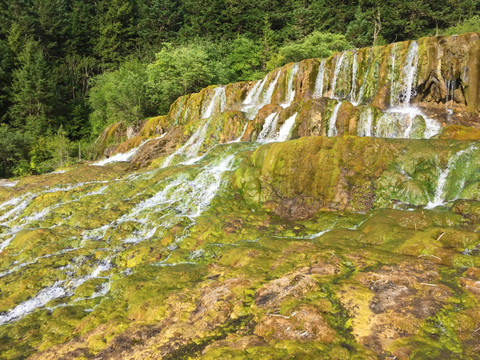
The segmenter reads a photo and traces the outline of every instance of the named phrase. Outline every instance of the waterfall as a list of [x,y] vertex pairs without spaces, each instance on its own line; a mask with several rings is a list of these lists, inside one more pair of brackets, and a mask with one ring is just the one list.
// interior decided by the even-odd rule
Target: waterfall
[[392,83],[391,84],[391,97],[390,102],[392,107],[399,106],[400,102],[404,107],[408,107],[415,93],[415,78],[417,74],[418,62],[418,42],[412,41],[409,47],[405,61],[401,71],[400,76],[397,82],[394,81],[395,67],[395,54],[393,50],[391,74]]
[[248,121],[244,126],[240,136],[231,142],[234,142],[232,143],[240,142],[244,135],[246,131],[248,126]]
[[415,77],[417,73],[418,61],[418,45],[416,41],[413,41],[410,46],[407,56],[406,63],[403,69],[404,74],[405,78],[405,95],[404,104],[406,105],[410,104],[411,98],[414,93],[412,90],[414,90],[414,83]]
[[355,51],[353,52],[352,67],[352,79],[350,95],[349,96],[350,100],[355,106],[358,105],[358,100],[359,99],[355,100],[356,92],[356,86],[357,66],[357,52]]
[[373,118],[373,112],[371,108],[367,107],[365,107],[361,112],[357,128],[357,135],[360,136],[372,136]]
[[272,99],[273,93],[274,91],[279,78],[280,74],[281,71],[278,71],[276,76],[273,82],[268,87],[262,102],[261,101],[262,106],[268,104],[270,104]]
[[367,85],[368,78],[370,71],[371,67],[367,65],[368,67],[366,71],[362,80],[362,84],[361,85],[358,93],[356,103],[353,105],[357,105],[356,106],[362,102],[365,91],[365,89]]
[[336,84],[339,73],[342,66],[343,60],[344,60],[345,52],[343,52],[339,54],[335,67],[334,72],[334,73],[331,85],[331,97],[334,98],[335,98],[335,96]]
[[390,77],[391,82],[390,85],[390,105],[393,106],[396,102],[396,98],[395,100],[396,95],[395,90],[396,90],[395,83],[395,68],[396,50],[397,44],[394,44],[392,48],[392,52],[390,56],[392,65],[391,64]]
[[261,82],[256,84],[251,90],[242,104],[242,111],[246,112],[247,118],[251,120],[254,119],[258,111],[265,105],[271,103],[272,98],[278,79],[280,75],[280,71],[278,71],[273,81],[269,85],[265,92],[264,89],[268,79],[274,75],[271,73],[266,75]]
[[167,134],[162,134],[161,136],[150,139],[145,140],[138,145],[137,147],[133,148],[127,152],[123,153],[118,153],[112,156],[96,162],[90,164],[90,165],[95,166],[103,166],[110,163],[119,162],[129,162],[145,144],[151,141],[157,139],[162,138]]
[[450,116],[453,114],[453,110],[448,108],[450,107],[447,105],[449,104],[449,100],[451,100],[453,104],[454,100],[455,80],[456,79],[448,81],[446,81],[447,89],[445,105],[445,108],[447,112],[447,120],[450,120]]
[[295,113],[295,114],[288,118],[285,122],[280,128],[278,133],[275,138],[275,142],[276,141],[282,142],[285,141],[291,136],[291,132],[295,123],[296,117],[298,113]]
[[[449,174],[456,167],[457,163],[462,157],[463,155],[468,154],[474,150],[478,150],[476,146],[472,146],[467,149],[462,150],[451,156],[444,171],[439,169],[439,175],[433,201],[431,201],[424,207],[427,209],[432,209],[438,206],[443,206],[447,201],[445,192],[445,188]],[[465,180],[462,181],[465,182]]]
[[293,82],[296,74],[298,72],[299,64],[295,63],[292,68],[290,72],[287,84],[285,98],[285,103],[281,104],[282,107],[285,108],[289,106],[294,101],[295,95],[295,86]]
[[[192,221],[202,213],[208,206],[220,188],[222,181],[223,174],[233,170],[235,154],[229,154],[228,148],[224,153],[203,167],[203,168],[197,175],[190,179],[183,173],[172,179],[168,179],[164,188],[156,193],[151,197],[135,206],[131,211],[116,221],[117,226],[122,223],[131,222],[137,223],[137,230],[130,236],[123,241],[126,243],[137,243],[148,239],[155,235],[157,230],[169,228],[185,219]],[[153,226],[155,217],[163,219],[160,226]]]
[[[436,120],[426,117],[419,108],[410,104],[415,93],[415,80],[418,68],[418,43],[414,41],[410,43],[404,65],[401,69],[401,73],[397,82],[395,80],[396,45],[392,47],[390,77],[391,81],[390,90],[390,99],[391,107],[381,118],[377,127],[377,136],[410,138],[414,119],[418,116],[422,116],[425,121],[425,129],[422,138],[430,138],[439,133],[441,129],[441,125]],[[391,124],[387,124],[390,120]]]
[[328,131],[327,135],[330,137],[336,136],[337,134],[336,122],[339,109],[342,103],[341,101],[337,101],[337,103],[335,107],[329,120],[329,124]]
[[268,77],[268,73],[261,81],[257,81],[253,88],[250,91],[245,99],[243,103],[245,105],[254,105],[258,103],[259,101],[259,95],[262,92]]
[[319,67],[315,84],[315,87],[313,97],[315,98],[319,98],[323,96],[324,77],[325,65],[326,59],[322,59],[320,64]]
[[263,126],[262,130],[258,136],[257,141],[258,142],[264,143],[266,142],[273,141],[276,133],[276,130],[278,118],[279,113],[272,113],[265,118],[265,122]]
[[208,118],[212,116],[214,114],[215,110],[218,110],[218,112],[223,112],[226,104],[226,97],[225,88],[223,87],[215,87],[213,95],[210,101],[206,107],[202,112],[201,118]]
[[204,123],[199,125],[197,129],[191,136],[186,143],[166,158],[162,165],[163,168],[169,166],[174,157],[180,155],[184,155],[188,159],[194,158],[198,153],[206,137],[208,129],[211,119],[209,116],[204,122]]

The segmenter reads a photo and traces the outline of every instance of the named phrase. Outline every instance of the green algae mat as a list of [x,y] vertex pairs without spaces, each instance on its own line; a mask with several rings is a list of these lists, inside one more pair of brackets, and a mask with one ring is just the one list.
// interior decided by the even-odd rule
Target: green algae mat
[[271,71],[262,80],[210,87],[178,99],[167,114],[146,120],[135,129],[119,123],[109,126],[96,142],[99,157],[110,156],[93,163],[78,164],[46,175],[30,176],[14,181],[0,181],[0,359],[253,359],[480,359],[480,91],[480,35],[466,34],[456,37],[438,37],[337,53],[327,59],[310,59]]
[[[298,359],[455,358],[477,358],[480,335],[480,236],[478,232],[480,201],[456,199],[459,192],[474,186],[473,177],[480,170],[479,152],[470,150],[471,144],[438,142],[415,144],[400,140],[369,139],[373,147],[382,145],[376,156],[354,143],[366,140],[358,137],[329,139],[313,137],[258,147],[242,143],[218,146],[196,164],[129,172],[124,162],[103,167],[79,166],[60,173],[24,178],[13,188],[2,189],[1,219],[2,223],[0,270],[0,350],[2,359],[90,359],[156,358],[175,359]],[[435,185],[420,196],[414,182],[427,176],[441,177],[441,166],[453,164],[448,155],[455,150],[469,155],[454,176],[464,175],[464,187],[453,189],[459,181],[448,175],[443,196],[446,205],[427,209],[435,199]],[[311,165],[320,157],[324,166],[320,176],[316,165],[308,169],[298,157],[302,150],[312,155]],[[334,193],[349,199],[346,203],[324,195],[322,205],[310,200],[332,187],[339,189]],[[350,174],[345,187],[342,178],[330,164],[339,164]],[[367,173],[355,164],[361,157],[356,148],[371,162]],[[374,199],[369,205],[359,200],[358,190]],[[394,181],[398,194],[388,191]],[[294,178],[298,188],[288,185]],[[436,150],[428,161],[430,149]],[[414,159],[419,152],[423,161]]]

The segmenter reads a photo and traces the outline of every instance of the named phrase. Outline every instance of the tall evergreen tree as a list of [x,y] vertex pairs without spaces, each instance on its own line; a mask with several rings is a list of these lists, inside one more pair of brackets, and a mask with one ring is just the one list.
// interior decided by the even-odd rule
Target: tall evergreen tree
[[134,20],[134,5],[132,0],[105,0],[98,3],[97,12],[97,28],[99,34],[94,49],[96,54],[101,60],[104,69],[108,70],[114,69],[125,57],[131,53],[134,48],[134,37],[135,33]]
[[53,75],[49,66],[44,56],[43,50],[37,41],[29,39],[18,57],[19,66],[13,73],[12,94],[13,104],[10,109],[10,114],[16,126],[33,134],[38,135],[46,133],[53,122],[51,117],[54,102],[56,97],[55,90],[55,83]]

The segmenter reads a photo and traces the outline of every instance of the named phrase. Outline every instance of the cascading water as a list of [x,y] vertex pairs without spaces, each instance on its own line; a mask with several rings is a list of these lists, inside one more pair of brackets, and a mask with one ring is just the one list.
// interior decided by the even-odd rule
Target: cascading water
[[295,92],[294,79],[298,71],[299,65],[298,63],[295,63],[292,68],[290,72],[286,88],[285,101],[281,106],[285,108],[291,105],[291,104],[294,100],[295,96]]
[[279,113],[272,113],[265,118],[265,121],[262,130],[258,136],[257,141],[261,143],[268,142],[273,140],[276,132],[278,117]]
[[260,104],[263,106],[264,105],[271,103],[273,94],[279,78],[280,76],[280,72],[279,70],[273,81],[268,87],[266,92],[265,93]]
[[336,86],[338,78],[338,76],[342,67],[345,55],[345,52],[343,52],[339,54],[337,61],[335,65],[334,74],[332,79],[331,88],[331,96],[332,98],[336,98]]
[[197,129],[191,136],[186,143],[166,158],[161,167],[166,167],[170,165],[175,156],[184,156],[185,161],[191,160],[197,156],[204,141],[206,137],[211,120],[211,117],[206,118],[208,119],[203,120],[203,123],[197,127]]
[[368,137],[372,136],[373,120],[373,112],[371,108],[367,107],[365,107],[362,111],[360,116],[359,121],[357,128],[357,135],[360,136],[368,136]]
[[315,85],[313,97],[315,98],[319,98],[323,96],[324,79],[325,65],[326,59],[322,59],[320,63],[316,80]]
[[446,95],[445,108],[447,112],[447,120],[450,120],[450,116],[453,114],[453,110],[449,108],[449,102],[451,101],[453,105],[454,100],[455,80],[456,79],[452,80],[448,80],[446,81],[447,91]]
[[162,134],[161,136],[143,141],[141,144],[125,153],[119,153],[112,156],[99,161],[95,162],[90,165],[94,166],[104,166],[104,165],[116,162],[129,162],[138,152],[145,144],[155,139],[161,138],[165,136],[165,134]]
[[[459,161],[460,161],[466,156],[470,155],[474,151],[479,149],[476,146],[472,146],[464,150],[462,150],[451,156],[445,169],[438,169],[439,175],[436,188],[435,190],[434,199],[428,203],[425,207],[427,209],[432,209],[438,206],[444,206],[447,201],[445,192],[446,192],[445,188],[450,174],[453,169],[455,169]],[[460,192],[463,187],[460,183]],[[462,183],[466,182],[463,178]]]
[[288,140],[291,135],[292,130],[294,126],[296,118],[298,113],[295,113],[295,114],[288,118],[280,128],[278,133],[275,138],[275,142],[276,141],[282,142]]
[[403,104],[408,106],[411,101],[412,95],[414,95],[414,84],[415,78],[417,74],[418,62],[418,45],[416,41],[413,41],[409,48],[405,65],[403,69],[404,77],[404,87],[403,92],[405,93],[404,98]]
[[256,84],[251,90],[242,104],[242,111],[245,112],[248,119],[253,119],[261,108],[265,105],[270,103],[280,75],[280,71],[277,71],[275,77],[268,86],[266,90],[264,89],[269,79],[275,75],[272,73],[268,74],[263,78],[261,82]]
[[223,87],[216,87],[214,90],[213,96],[208,104],[204,109],[201,116],[202,119],[209,118],[215,113],[217,112],[221,113],[224,109],[226,104],[226,95],[225,88]]
[[336,105],[333,110],[331,117],[330,115],[328,130],[327,135],[330,137],[336,136],[337,134],[337,130],[336,123],[339,109],[342,104],[342,101],[338,101]]
[[440,130],[441,126],[436,120],[429,118],[423,114],[421,110],[416,107],[411,105],[412,98],[415,94],[415,79],[417,75],[418,67],[418,44],[414,41],[410,43],[405,61],[397,81],[395,81],[396,63],[396,56],[397,46],[393,45],[391,57],[391,68],[389,76],[391,80],[390,91],[390,102],[391,108],[385,113],[381,117],[378,121],[377,127],[376,136],[387,137],[410,138],[415,118],[418,116],[422,117],[425,123],[425,129],[421,137],[425,138],[429,138],[437,134]]
[[359,100],[355,99],[356,93],[356,86],[357,66],[357,52],[355,51],[353,52],[352,67],[352,77],[351,90],[349,95],[350,101],[353,105],[358,105]]
[[[43,262],[51,259],[81,252],[83,247],[109,242],[109,248],[102,250],[107,257],[98,261],[92,258],[94,262],[89,265],[90,257],[79,256],[76,261],[67,262],[67,266],[56,271],[52,270],[49,277],[55,280],[50,285],[41,287],[27,299],[0,315],[0,325],[14,322],[39,309],[53,309],[98,301],[109,292],[112,279],[110,274],[113,270],[113,259],[132,244],[148,239],[156,233],[152,229],[165,229],[177,223],[184,224],[186,218],[191,224],[207,208],[223,183],[223,174],[234,169],[237,151],[226,145],[223,151],[217,158],[204,162],[192,178],[189,171],[180,173],[176,177],[164,179],[163,189],[146,200],[142,201],[116,220],[110,221],[96,229],[85,231],[79,237],[70,239],[68,244],[76,244],[80,247],[71,247],[52,253],[40,255],[29,261],[13,262],[9,269],[0,271],[0,278],[13,275],[24,269],[33,269],[40,266]],[[60,202],[27,216],[21,216],[22,211],[33,206],[36,200],[47,194],[58,192],[71,194],[73,199],[79,203],[88,196],[105,194],[106,189],[110,187],[122,187],[124,183],[142,183],[146,181],[155,182],[155,174],[163,170],[148,171],[144,175],[128,176],[123,179],[117,179],[109,185],[102,185],[102,181],[90,183],[97,186],[90,191],[78,194],[77,189],[86,187],[86,182],[58,188],[51,188],[38,193],[28,193],[6,201],[0,205],[0,209],[5,209],[3,218],[7,221],[2,224],[20,230],[41,226],[39,221],[49,214],[53,214],[68,205],[69,201]],[[119,231],[123,231],[128,223],[137,223],[136,229],[130,230],[130,235],[123,238],[123,245],[117,245],[109,239]],[[77,294],[77,289],[92,281],[98,284],[91,292],[81,296]],[[12,238],[17,237],[16,233],[12,234]],[[161,182],[155,186],[162,186]],[[84,311],[93,311],[88,308]]]

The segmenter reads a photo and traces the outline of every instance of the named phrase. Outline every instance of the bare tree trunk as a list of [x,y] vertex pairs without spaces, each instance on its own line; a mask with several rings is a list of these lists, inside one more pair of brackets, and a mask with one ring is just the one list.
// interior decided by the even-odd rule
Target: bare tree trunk
[[379,10],[377,9],[374,19],[374,27],[373,40],[373,44],[376,45],[379,34],[382,29],[381,19],[381,15]]

